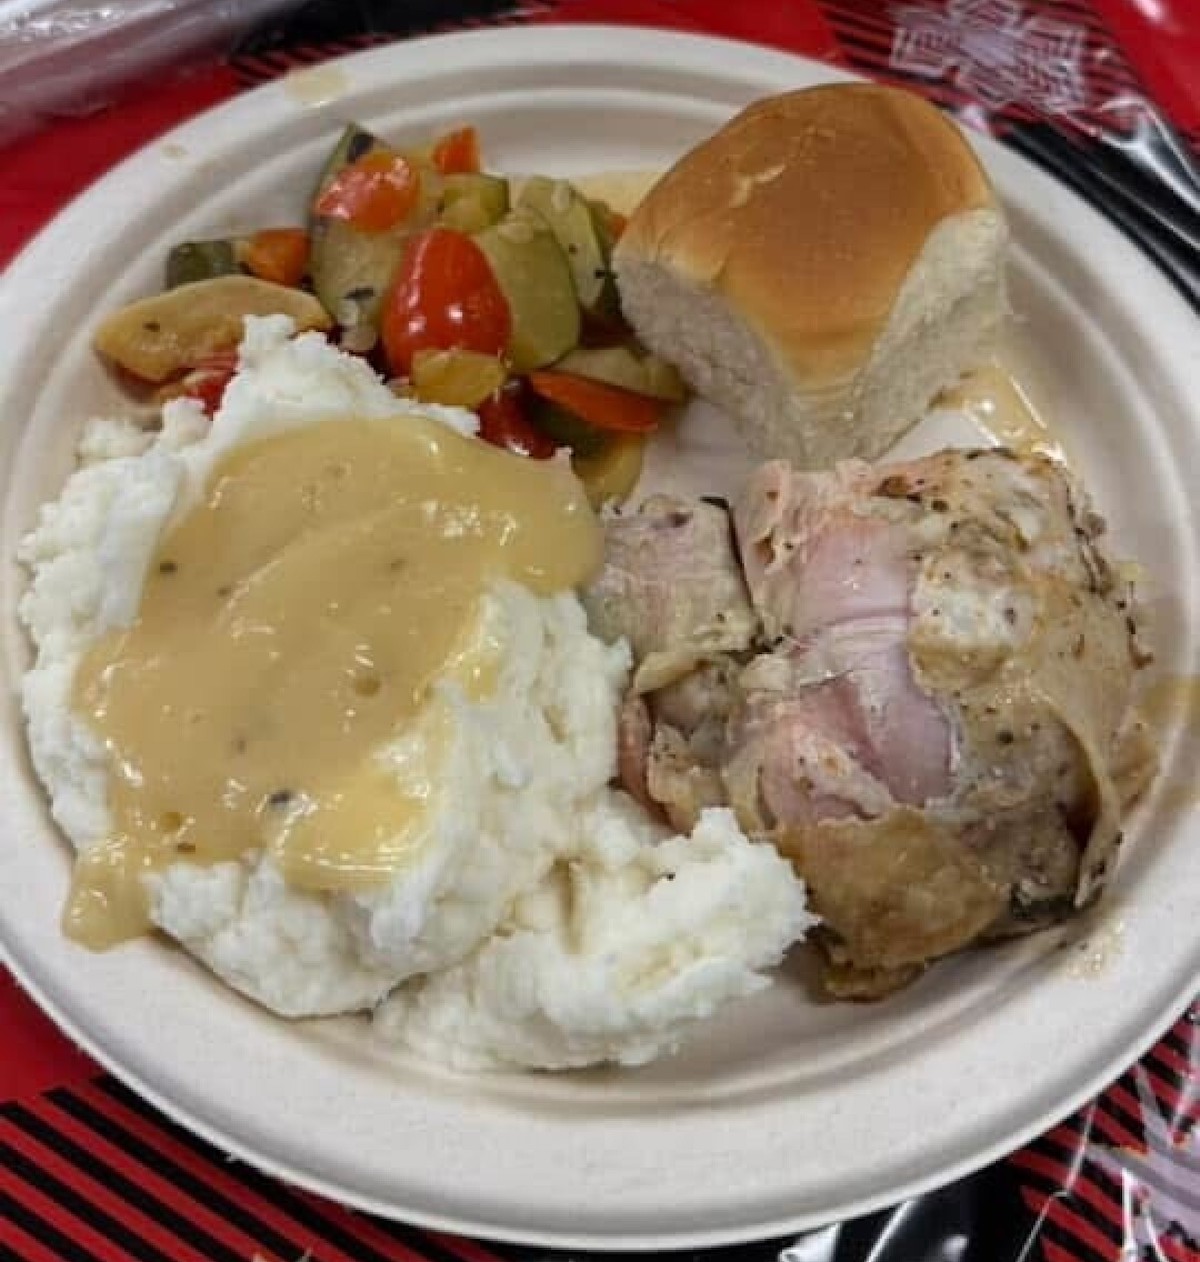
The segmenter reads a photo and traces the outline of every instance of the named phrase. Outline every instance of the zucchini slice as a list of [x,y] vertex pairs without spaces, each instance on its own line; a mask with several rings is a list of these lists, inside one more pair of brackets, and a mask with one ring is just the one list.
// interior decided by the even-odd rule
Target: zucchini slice
[[650,353],[639,354],[630,346],[618,345],[609,347],[580,347],[571,351],[553,366],[557,370],[582,376],[646,396],[674,403],[684,401],[686,390],[681,377],[673,365]]
[[462,349],[418,351],[413,358],[411,384],[415,397],[424,402],[475,409],[505,384],[507,371],[503,363],[495,357]]
[[553,233],[539,216],[528,208],[517,207],[498,223],[473,237],[488,259],[498,283],[509,304],[512,326],[507,356],[515,373],[520,374],[553,362],[577,344],[580,333],[580,313],[568,261]]
[[642,474],[646,439],[645,435],[615,434],[610,436],[606,445],[594,454],[573,454],[572,459],[573,469],[583,484],[590,503],[598,510],[608,503],[621,503],[633,492]]
[[597,456],[610,445],[612,435],[595,427],[561,406],[535,396],[530,418],[538,429],[560,445],[569,447],[574,456],[585,457]]
[[508,181],[502,177],[480,173],[464,173],[444,176],[439,220],[447,227],[471,234],[478,232],[500,221],[510,209],[510,198]]
[[397,152],[396,148],[353,122],[344,130],[321,175],[313,197],[310,224],[311,249],[310,268],[315,293],[332,317],[344,329],[347,342],[356,350],[368,351],[377,339],[381,307],[387,288],[404,252],[406,242],[411,233],[434,222],[443,179],[432,165],[413,154],[406,154],[418,167],[421,180],[420,202],[411,216],[394,230],[378,233],[364,232],[344,220],[318,214],[315,210],[316,201],[343,168],[376,151]]
[[165,286],[169,289],[182,285],[212,279],[219,276],[242,273],[238,252],[241,241],[236,238],[182,242],[170,249],[165,268]]
[[553,232],[568,260],[579,303],[588,313],[604,310],[606,287],[609,276],[608,258],[589,205],[568,181],[534,176],[525,181],[517,205],[529,207],[542,217]]

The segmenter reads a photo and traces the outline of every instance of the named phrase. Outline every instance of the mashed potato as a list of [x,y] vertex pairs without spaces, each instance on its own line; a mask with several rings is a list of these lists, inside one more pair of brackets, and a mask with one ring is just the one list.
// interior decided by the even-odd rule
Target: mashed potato
[[[726,812],[709,812],[690,838],[666,837],[626,796],[608,787],[615,768],[615,712],[628,670],[628,652],[592,637],[574,594],[540,598],[513,584],[501,584],[488,597],[485,618],[504,655],[497,688],[485,701],[473,701],[447,681],[415,722],[374,755],[403,785],[415,777],[428,779],[433,799],[413,859],[382,888],[358,894],[315,894],[292,889],[262,852],[208,867],[179,860],[151,880],[152,919],[232,986],[285,1016],[376,1010],[378,1032],[454,1067],[569,1067],[605,1061],[639,1063],[676,1046],[687,1026],[724,1002],[767,985],[764,973],[809,926],[802,885],[771,847],[749,843]],[[20,609],[38,652],[22,689],[34,764],[48,790],[55,818],[77,849],[97,844],[108,832],[106,751],[70,705],[73,674],[85,650],[105,632],[134,620],[149,559],[165,526],[196,498],[216,460],[236,444],[331,417],[399,417],[415,409],[391,394],[364,363],[336,351],[315,333],[292,338],[285,318],[249,321],[239,369],[211,426],[189,401],[167,404],[162,431],[144,435],[131,422],[94,421],[81,444],[82,464],[21,547],[33,581]],[[468,433],[476,420],[469,412],[425,407],[420,412]]]

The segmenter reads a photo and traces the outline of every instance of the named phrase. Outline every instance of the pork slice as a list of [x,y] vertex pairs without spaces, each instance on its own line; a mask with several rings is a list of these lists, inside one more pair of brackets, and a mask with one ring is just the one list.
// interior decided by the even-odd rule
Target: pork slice
[[908,608],[911,542],[904,522],[869,513],[869,493],[877,477],[868,465],[847,461],[831,473],[803,474],[778,461],[763,465],[751,476],[734,509],[734,522],[750,597],[767,639],[800,642],[822,627],[859,618],[901,614]]
[[679,563],[679,551],[695,557],[703,531],[672,501],[660,501],[616,548],[618,563],[654,575],[648,583],[624,578],[629,639],[652,666],[638,681],[635,782],[655,808],[684,828],[705,805],[724,800],[749,832],[770,836],[804,876],[823,922],[831,992],[856,998],[882,994],[913,980],[932,959],[978,941],[1028,931],[1067,916],[1093,898],[1105,879],[1120,835],[1120,810],[1153,773],[1154,755],[1132,703],[1135,671],[1147,660],[1138,638],[1136,602],[1101,549],[1103,526],[1069,472],[1047,460],[998,450],[958,451],[885,467],[849,462],[828,473],[801,473],[775,461],[752,476],[732,515],[746,583],[736,582],[750,632],[714,649],[712,575]]
[[651,797],[648,784],[647,769],[654,732],[652,716],[645,697],[629,690],[623,698],[617,716],[617,775],[619,784],[645,808],[655,812],[658,806]]
[[635,663],[633,686],[637,692],[648,692],[678,680],[709,655],[747,650],[756,635],[757,626],[734,547],[728,513],[720,504],[658,495],[647,500],[636,513],[606,521],[606,559],[599,575],[582,594],[593,632],[610,641],[623,637],[629,641]]
[[944,712],[913,680],[905,642],[907,619],[891,615],[835,624],[810,637],[808,643],[758,657],[744,670],[740,683],[745,698],[729,741],[736,750],[729,774],[744,801],[751,790],[746,777],[757,776],[754,792],[767,827],[788,827],[848,816],[875,818],[897,803],[921,806],[951,790],[951,734]]
[[799,473],[777,463],[763,467],[750,481],[733,514],[751,599],[767,634],[779,637],[774,654],[751,663],[726,778],[738,810],[757,815],[805,876],[825,923],[838,993],[881,993],[930,959],[985,938],[1027,931],[1068,915],[1095,895],[1111,863],[1123,800],[1143,786],[1154,764],[1131,705],[1134,670],[1144,661],[1132,592],[1121,586],[1101,546],[1103,526],[1070,473],[1050,461],[1000,450],[958,451],[876,468],[853,462],[828,473]]
[[738,701],[737,678],[742,665],[729,654],[708,659],[678,680],[641,698],[653,730],[642,771],[649,800],[674,828],[690,831],[704,808],[727,804],[727,794],[720,770],[727,756],[727,725],[731,710]]
[[659,723],[655,729],[646,767],[646,781],[650,798],[674,830],[689,833],[698,822],[701,812],[708,807],[727,805],[727,794],[720,770],[703,759],[680,732],[669,724]]
[[752,602],[774,647],[772,657],[752,663],[745,676],[746,705],[736,740],[738,766],[732,773],[742,801],[752,800],[750,779],[763,813],[773,826],[785,828],[843,817],[875,818],[897,803],[919,806],[951,791],[952,731],[947,713],[915,679],[908,650],[911,592],[920,550],[907,483],[898,501],[884,473],[861,462],[847,462],[827,473],[801,473],[780,462],[769,462],[752,475],[734,511],[734,521]]

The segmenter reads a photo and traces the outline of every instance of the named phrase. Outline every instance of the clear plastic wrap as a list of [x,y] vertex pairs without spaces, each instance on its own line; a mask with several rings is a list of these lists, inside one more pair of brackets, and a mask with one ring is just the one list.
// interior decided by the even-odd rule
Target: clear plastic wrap
[[108,105],[116,88],[189,57],[228,49],[240,34],[271,16],[295,5],[287,0],[112,0],[108,3],[85,3],[80,0],[0,0],[0,145],[56,117],[89,113]]
[[1200,125],[1200,92],[1183,101],[1176,121],[1141,73],[1150,70],[1173,101],[1178,93],[1174,75],[1200,85],[1200,64],[1187,60],[1186,47],[1176,50],[1168,72],[1164,44],[1178,29],[1195,28],[1200,16],[1191,0],[1122,5],[1139,12],[1122,14],[1123,43],[1108,22],[1108,11],[1123,7],[1108,0],[1089,3],[1036,0],[917,0],[885,5],[873,0],[831,0],[821,5],[856,69],[918,89],[955,114],[965,126],[994,135],[1047,169],[1123,227],[1158,262],[1194,306],[1200,306],[1200,165],[1195,144]]

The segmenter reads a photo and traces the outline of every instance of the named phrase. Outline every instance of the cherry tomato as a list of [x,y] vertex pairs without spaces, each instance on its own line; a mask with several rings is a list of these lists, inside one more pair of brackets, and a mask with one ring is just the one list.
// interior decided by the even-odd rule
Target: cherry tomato
[[511,330],[511,317],[508,304],[481,249],[466,235],[446,228],[434,228],[411,239],[384,303],[381,322],[381,336],[388,367],[394,375],[410,375],[414,352],[423,349],[463,349],[499,356],[507,347]]
[[317,198],[314,209],[318,215],[346,221],[361,231],[369,233],[385,232],[395,227],[407,217],[417,203],[420,191],[420,176],[416,167],[404,156],[385,150],[376,150],[341,169]]
[[250,273],[257,278],[287,286],[297,286],[303,278],[308,267],[309,253],[309,240],[307,232],[299,228],[264,229],[254,234],[246,244],[243,261]]
[[529,420],[521,403],[521,391],[518,383],[510,383],[490,396],[478,409],[480,421],[480,436],[486,441],[516,454],[536,459],[549,459],[557,449],[556,444]]
[[481,168],[480,149],[478,135],[474,127],[469,126],[451,132],[439,139],[433,148],[432,159],[434,164],[442,174],[477,173]]

